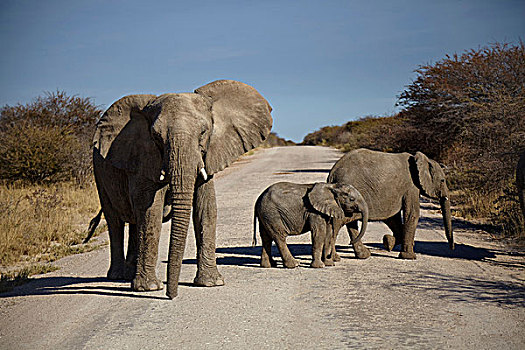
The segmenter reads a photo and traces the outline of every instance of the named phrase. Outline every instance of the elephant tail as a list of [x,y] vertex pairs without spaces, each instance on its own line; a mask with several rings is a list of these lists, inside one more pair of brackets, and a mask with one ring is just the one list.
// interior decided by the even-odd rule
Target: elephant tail
[[254,209],[253,226],[253,234],[252,247],[255,247],[257,244],[256,234],[257,232],[257,213],[255,207]]
[[102,214],[102,209],[100,209],[100,210],[96,216],[91,220],[87,231],[88,232],[86,237],[83,242],[83,244],[87,243],[91,238],[100,222]]

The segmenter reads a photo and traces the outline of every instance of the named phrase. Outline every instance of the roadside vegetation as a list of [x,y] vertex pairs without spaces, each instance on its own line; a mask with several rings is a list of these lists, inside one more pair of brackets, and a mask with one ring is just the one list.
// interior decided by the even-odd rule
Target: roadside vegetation
[[95,215],[99,208],[98,199],[92,176],[90,146],[95,123],[102,112],[90,99],[70,96],[60,90],[42,96],[25,105],[6,106],[1,109],[0,120],[0,254],[1,290],[34,274],[49,272],[53,268],[48,263],[66,255],[89,250],[92,246],[79,245],[83,239],[89,218]]
[[282,146],[291,146],[296,144],[292,140],[287,140],[278,136],[275,132],[271,132],[268,136],[268,137],[263,143],[261,147],[266,148]]
[[465,51],[461,54],[448,55],[438,62],[421,66],[416,70],[417,78],[399,95],[398,104],[402,109],[397,115],[386,117],[366,117],[338,126],[327,126],[306,136],[301,144],[334,146],[346,152],[361,147],[390,152],[411,152],[421,151],[445,165],[453,195],[457,215],[489,224],[493,231],[505,237],[512,237],[523,243],[525,239],[525,231],[515,184],[515,168],[520,155],[525,149],[525,45],[521,42],[517,45],[496,43],[482,48]]

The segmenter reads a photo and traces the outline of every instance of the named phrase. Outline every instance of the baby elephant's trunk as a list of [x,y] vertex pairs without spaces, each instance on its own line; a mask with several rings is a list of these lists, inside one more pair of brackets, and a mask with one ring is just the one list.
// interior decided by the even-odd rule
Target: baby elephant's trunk
[[362,215],[362,223],[360,232],[357,237],[354,238],[356,239],[351,240],[350,244],[353,244],[359,241],[362,237],[366,231],[368,222],[368,218],[369,214],[368,206],[366,202],[362,196],[358,196],[361,198],[356,199],[356,202],[358,206],[358,210]]

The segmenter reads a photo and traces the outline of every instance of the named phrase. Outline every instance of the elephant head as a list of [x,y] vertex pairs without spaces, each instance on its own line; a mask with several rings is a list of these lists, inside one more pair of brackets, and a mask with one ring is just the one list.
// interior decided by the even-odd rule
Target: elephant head
[[95,137],[95,148],[99,148],[101,155],[110,161],[112,165],[148,179],[159,188],[168,184],[171,195],[171,230],[168,261],[167,286],[167,295],[172,299],[177,293],[177,287],[184,251],[195,187],[199,181],[205,181],[214,174],[225,168],[242,154],[259,145],[268,135],[272,126],[271,108],[268,102],[252,87],[240,82],[228,80],[219,80],[196,89],[194,93],[166,94],[157,97],[152,95],[133,95],[122,98],[111,106],[100,120]]
[[[365,232],[367,227],[369,212],[367,204],[360,192],[351,185],[343,184],[339,184],[317,183],[309,193],[307,197],[314,209],[333,219],[333,229],[340,228],[345,217],[347,218],[354,217],[356,213],[361,213],[362,225],[359,235],[350,243],[352,244],[361,239]],[[338,232],[334,232],[334,238],[336,233]]]
[[421,194],[430,198],[439,199],[442,213],[446,237],[449,243],[450,249],[454,249],[454,242],[451,221],[451,217],[449,193],[444,172],[440,165],[435,161],[430,159],[421,152],[417,152],[413,158],[415,161],[415,166],[418,171],[414,171],[414,181],[416,185],[420,190]]

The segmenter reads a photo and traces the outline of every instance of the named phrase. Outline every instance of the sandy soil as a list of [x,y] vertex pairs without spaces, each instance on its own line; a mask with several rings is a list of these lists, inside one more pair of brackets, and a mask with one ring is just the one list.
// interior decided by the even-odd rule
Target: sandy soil
[[[372,249],[372,257],[365,260],[355,260],[345,228],[339,235],[337,248],[344,259],[333,268],[309,269],[310,235],[290,237],[288,241],[292,252],[301,261],[301,267],[291,270],[281,268],[265,269],[258,267],[261,245],[251,248],[253,204],[258,195],[269,185],[278,181],[309,182],[324,181],[332,164],[342,155],[332,149],[319,147],[288,147],[262,150],[239,161],[216,177],[219,214],[217,230],[217,262],[226,282],[224,287],[200,288],[191,286],[195,271],[195,244],[191,231],[187,244],[178,297],[170,302],[162,291],[146,293],[131,293],[128,283],[111,282],[104,279],[109,263],[109,247],[57,261],[61,269],[53,273],[42,275],[7,294],[0,295],[0,349],[265,349],[343,349],[352,347],[371,349],[429,348],[478,349],[525,349],[525,257],[489,240],[467,223],[458,220],[454,222],[457,249],[449,251],[436,205],[422,201],[422,215],[416,236],[417,261],[397,260],[398,252],[385,252],[379,243],[387,229],[382,223],[371,223],[363,241]],[[158,274],[165,280],[166,261],[169,224],[164,224],[162,234]]]

